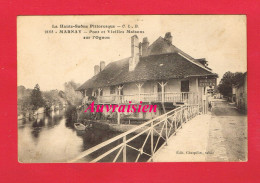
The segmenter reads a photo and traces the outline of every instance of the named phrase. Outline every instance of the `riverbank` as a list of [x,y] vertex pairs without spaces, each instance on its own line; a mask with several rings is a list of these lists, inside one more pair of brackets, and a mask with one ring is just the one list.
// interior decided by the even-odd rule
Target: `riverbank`
[[57,108],[51,107],[50,110],[49,109],[47,113],[46,110],[46,109],[42,107],[42,108],[37,109],[39,110],[32,111],[34,110],[29,110],[21,112],[20,111],[20,115],[19,113],[17,117],[18,119],[19,120],[28,119],[37,117],[37,115],[44,114],[46,114],[57,111],[61,111],[67,108],[63,107],[64,108]]
[[[80,153],[109,139],[119,134],[118,133],[102,130],[97,129],[88,131],[83,133],[78,133],[78,131],[74,129],[74,126],[68,125],[64,114],[65,110],[61,111],[53,111],[50,115],[40,114],[33,119],[18,120],[18,161],[21,163],[45,163],[62,162],[66,162],[76,156]],[[91,161],[86,158],[85,160],[86,162]],[[99,155],[97,151],[94,155]]]

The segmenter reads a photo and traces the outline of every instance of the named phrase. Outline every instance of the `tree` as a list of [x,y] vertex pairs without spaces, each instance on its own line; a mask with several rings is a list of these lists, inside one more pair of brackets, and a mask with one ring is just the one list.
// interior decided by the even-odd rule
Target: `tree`
[[40,90],[40,88],[38,84],[37,83],[32,91],[31,96],[31,103],[33,110],[37,110],[39,108],[44,106],[45,104],[44,100],[42,96],[42,94]]
[[64,89],[64,94],[61,95],[65,95],[66,98],[69,104],[73,105],[77,105],[76,106],[81,104],[82,100],[82,98],[83,98],[81,93],[76,91],[75,90],[81,85],[79,84],[78,84],[73,81],[68,81],[70,82],[66,82],[64,85],[65,91]]
[[67,122],[72,122],[74,123],[77,119],[77,108],[76,106],[80,105],[82,101],[83,96],[82,95],[80,92],[74,91],[81,85],[79,84],[78,84],[73,81],[69,81],[64,84],[64,92],[59,92],[60,97],[64,97],[67,101],[68,102],[68,106],[66,109],[65,115],[67,120]]
[[243,73],[239,72],[233,73],[229,71],[225,73],[222,78],[218,86],[218,90],[221,94],[225,96],[230,97],[232,96],[232,85],[237,85],[241,80],[243,76]]
[[17,102],[18,106],[17,105],[18,110],[18,114],[20,114],[24,113],[32,108],[31,106],[31,102],[30,98],[32,89],[27,89],[23,86],[18,86],[17,89],[17,98],[18,98]]
[[51,107],[53,105],[62,105],[64,104],[66,100],[65,101],[65,97],[64,97],[59,94],[63,91],[55,90],[52,90],[48,91],[44,91],[42,94],[45,101],[46,106]]

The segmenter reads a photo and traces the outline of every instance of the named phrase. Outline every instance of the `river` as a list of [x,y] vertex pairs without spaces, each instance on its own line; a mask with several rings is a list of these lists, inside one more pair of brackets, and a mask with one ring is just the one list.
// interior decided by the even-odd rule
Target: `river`
[[[82,152],[94,146],[115,136],[120,133],[105,130],[97,129],[91,129],[86,131],[80,132],[76,131],[71,123],[67,122],[64,116],[64,111],[56,111],[48,115],[44,114],[39,114],[37,119],[32,120],[26,119],[18,120],[18,158],[19,162],[26,163],[37,163],[62,162],[66,162],[74,158]],[[84,157],[80,162],[88,162],[99,155],[105,152],[106,150],[105,148],[92,154],[90,156]],[[128,161],[134,161],[138,153],[132,149],[128,149],[127,154]],[[133,144],[139,147],[142,147],[142,142],[145,137],[141,135]],[[116,152],[112,154],[111,153],[111,157],[107,157],[102,160],[104,162],[111,162]],[[140,157],[140,161],[147,161],[148,157],[145,155]],[[120,141],[110,145],[106,148],[108,149],[120,143]],[[149,144],[145,145],[145,148],[149,154]],[[120,156],[118,161],[122,161],[121,159]]]

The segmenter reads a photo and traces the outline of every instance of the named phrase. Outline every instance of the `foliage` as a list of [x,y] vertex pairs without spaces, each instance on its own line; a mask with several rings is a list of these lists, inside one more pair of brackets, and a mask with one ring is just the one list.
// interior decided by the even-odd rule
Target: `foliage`
[[57,106],[55,105],[57,105],[61,106],[66,103],[65,96],[64,96],[59,93],[63,93],[61,92],[65,93],[63,91],[53,90],[49,90],[51,91],[47,91],[43,92],[43,94],[46,105],[47,108],[52,106],[53,105]]
[[17,89],[17,98],[18,98],[17,102],[18,106],[17,105],[18,111],[18,115],[25,113],[26,111],[31,109],[32,108],[30,103],[31,103],[30,97],[31,95],[32,89],[27,89],[23,86],[18,86]]
[[233,73],[229,71],[225,73],[222,78],[218,86],[218,90],[221,94],[225,96],[230,97],[232,96],[232,85],[237,85],[241,80],[243,76],[243,73],[239,72]]
[[31,101],[29,97],[27,95],[26,97],[20,98],[18,98],[18,115],[19,115],[25,112],[26,111],[31,109],[30,101],[31,103]]
[[18,113],[19,115],[24,113],[27,111],[36,110],[41,107],[45,107],[45,112],[49,112],[50,111],[52,106],[56,106],[63,107],[64,104],[68,104],[76,106],[80,105],[82,101],[83,96],[80,92],[76,92],[75,89],[79,87],[81,85],[71,81],[64,83],[64,91],[58,90],[42,91],[41,92],[40,87],[37,83],[34,88],[35,89],[27,89],[23,86],[18,86],[17,88],[18,104]]
[[64,84],[64,95],[65,95],[68,102],[69,103],[72,105],[76,105],[77,106],[81,104],[82,103],[82,99],[83,97],[81,93],[77,91],[74,91],[81,85],[79,84],[78,84],[73,81],[69,81]]
[[42,96],[42,91],[41,93],[40,88],[38,84],[37,83],[32,91],[30,99],[31,101],[32,108],[33,110],[37,110],[39,108],[44,106],[45,104],[44,100]]
[[76,106],[72,105],[68,105],[68,106],[65,112],[65,115],[67,122],[74,122],[72,123],[77,122],[77,111]]
[[85,119],[89,119],[87,120],[92,119],[93,119],[93,115],[89,112],[84,112],[84,110],[83,110],[79,112],[78,122],[83,123]]
[[85,110],[86,109],[81,110],[79,113],[78,122],[84,122],[84,120],[93,120],[100,119],[99,115],[101,115],[104,113],[96,113],[90,112],[90,111],[89,109],[86,113]]

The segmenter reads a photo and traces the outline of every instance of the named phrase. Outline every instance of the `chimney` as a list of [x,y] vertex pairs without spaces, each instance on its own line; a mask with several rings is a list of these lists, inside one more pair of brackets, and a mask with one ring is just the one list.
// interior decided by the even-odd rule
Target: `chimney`
[[139,40],[137,36],[138,35],[135,35],[131,37],[131,58],[129,60],[129,71],[133,71],[138,63],[139,61],[139,54],[140,56],[139,49]]
[[137,36],[138,35],[135,35],[131,37],[131,57],[133,57],[137,55],[138,53],[139,55],[139,40]]
[[102,71],[105,67],[105,61],[101,61],[100,64],[100,71]]
[[149,55],[148,54],[148,52],[149,42],[147,37],[146,37],[144,38],[143,39],[143,40],[141,44],[141,51],[142,49],[141,53],[143,53],[140,55],[145,56]]
[[208,60],[207,62],[206,58],[201,58],[199,59],[195,59],[198,61],[203,65],[206,67],[208,66]]
[[96,75],[100,72],[100,68],[99,65],[95,65],[94,68],[94,75]]
[[172,44],[172,39],[171,32],[167,32],[165,35],[164,39],[170,44]]

